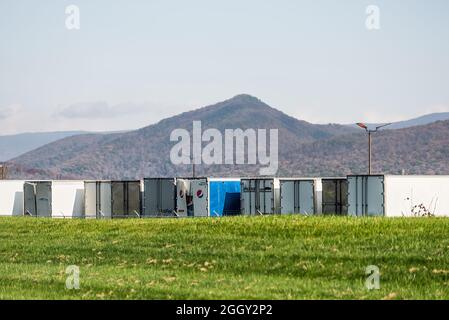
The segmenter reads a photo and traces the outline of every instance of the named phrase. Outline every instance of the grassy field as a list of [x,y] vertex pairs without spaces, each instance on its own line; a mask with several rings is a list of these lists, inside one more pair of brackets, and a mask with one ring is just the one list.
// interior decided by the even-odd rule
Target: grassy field
[[[443,299],[449,298],[449,219],[437,218],[357,218],[274,216],[268,217],[239,217],[215,219],[150,219],[108,220],[66,220],[26,218],[0,218],[0,298],[5,299],[226,299]],[[380,274],[380,290],[368,290],[365,286],[365,269],[369,265],[379,266]],[[66,267],[70,265],[78,265],[80,269],[80,290],[66,290]]]

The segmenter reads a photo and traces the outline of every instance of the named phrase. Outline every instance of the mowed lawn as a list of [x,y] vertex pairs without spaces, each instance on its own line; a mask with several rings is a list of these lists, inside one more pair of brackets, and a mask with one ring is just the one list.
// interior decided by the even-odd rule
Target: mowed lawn
[[[261,217],[232,217],[226,218],[95,220],[65,220],[21,217],[0,219],[0,298],[5,299],[383,299],[449,299],[449,218],[349,218],[327,217],[265,216]],[[80,290],[66,290],[66,267],[76,264],[80,269]],[[367,290],[365,268],[374,264],[380,268],[380,290]]]

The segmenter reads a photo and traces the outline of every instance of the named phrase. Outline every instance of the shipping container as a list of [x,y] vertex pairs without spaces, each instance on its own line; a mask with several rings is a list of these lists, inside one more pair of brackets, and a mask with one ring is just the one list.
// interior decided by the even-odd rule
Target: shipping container
[[176,178],[145,178],[144,181],[143,211],[143,216],[147,217],[156,216],[175,216],[176,210]]
[[348,215],[348,207],[347,203],[348,197],[348,185],[347,178],[342,178],[321,178],[322,188],[322,213],[326,215]]
[[322,213],[320,204],[321,196],[321,179],[305,178],[279,178],[280,192],[279,190],[280,198],[280,214],[302,214],[309,215]]
[[0,216],[18,216],[23,215],[23,196],[24,180],[0,180]]
[[57,180],[53,181],[25,181],[23,187],[23,197],[24,201],[23,208],[23,214],[36,217],[75,218],[80,218],[84,217],[84,182],[72,180],[70,181]]
[[241,215],[252,215],[273,214],[280,213],[280,199],[279,195],[280,187],[280,183],[278,178],[241,178]]
[[240,179],[236,178],[176,178],[177,210],[178,216],[185,216],[206,217],[210,216],[215,217],[240,214]]
[[389,217],[402,216],[423,216],[427,215],[444,216],[449,216],[449,176],[436,176],[375,175],[350,175],[348,178],[348,214],[352,216],[385,216]]
[[117,218],[140,217],[141,211],[141,182],[138,180],[132,180],[128,181],[84,181],[85,201],[85,214],[86,218]]
[[209,215],[213,217],[218,216],[231,216],[240,214],[240,200],[241,186],[240,179],[236,178],[209,178]]

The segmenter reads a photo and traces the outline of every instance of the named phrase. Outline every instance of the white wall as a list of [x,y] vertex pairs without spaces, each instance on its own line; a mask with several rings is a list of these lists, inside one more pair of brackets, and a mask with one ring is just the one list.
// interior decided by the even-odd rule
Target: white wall
[[23,187],[24,181],[20,180],[0,180],[0,216],[18,216],[23,215]]
[[79,217],[80,218],[84,216],[84,181],[52,181],[52,217],[65,218]]
[[411,216],[411,207],[422,204],[429,210],[437,216],[449,216],[449,176],[385,176],[385,216]]

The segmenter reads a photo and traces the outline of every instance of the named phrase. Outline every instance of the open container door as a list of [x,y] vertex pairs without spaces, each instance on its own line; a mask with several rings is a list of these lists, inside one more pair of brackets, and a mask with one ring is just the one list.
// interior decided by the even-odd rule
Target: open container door
[[33,217],[37,216],[36,207],[36,183],[30,182],[24,182],[23,191],[24,189],[24,215],[34,216]]
[[299,199],[299,206],[297,207],[298,213],[302,214],[313,215],[315,212],[315,207],[314,184],[314,180],[298,180],[296,189],[299,194],[297,195],[297,199]]
[[93,219],[97,218],[97,214],[99,210],[99,191],[98,193],[99,188],[98,183],[95,181],[85,181],[84,184],[84,191],[85,213],[85,218],[89,219]]
[[284,180],[280,179],[280,214],[314,214],[315,210],[314,181],[310,180],[288,179]]
[[176,209],[176,186],[174,178],[148,178],[144,180],[144,205],[143,212],[144,216],[173,216]]
[[256,180],[252,179],[242,179],[240,185],[241,183],[241,192],[240,196],[241,200],[240,204],[241,214],[244,215],[252,215],[256,214]]
[[125,217],[126,213],[126,208],[125,210],[126,205],[125,203],[126,199],[125,192],[125,187],[124,182],[120,181],[112,181],[111,184],[111,202],[112,214],[112,218],[121,218]]
[[322,186],[323,190],[322,195],[322,210],[323,214],[328,215],[347,215],[348,213],[347,200],[348,202],[348,184],[347,179],[337,178],[328,178],[326,179],[322,179]]
[[256,198],[256,209],[257,214],[271,214],[276,213],[275,208],[275,204],[276,200],[275,198],[276,194],[274,182],[274,179],[261,179],[256,181],[256,186],[258,183],[258,187],[256,189],[258,193],[258,198],[256,194]]
[[36,215],[39,217],[52,217],[52,181],[38,181],[35,186],[36,198]]
[[127,198],[126,205],[127,203],[126,211],[126,215],[129,217],[140,218],[141,210],[141,194],[140,181],[129,181],[125,183],[125,186]]
[[187,205],[189,200],[190,203],[190,181],[186,179],[177,179],[176,182],[177,198],[176,196],[177,214],[179,216],[184,217],[188,215],[188,210]]
[[384,216],[384,176],[378,175],[366,176],[368,175],[356,175],[352,176],[348,176],[348,214],[355,216]]
[[197,217],[205,217],[209,216],[208,203],[208,182],[206,178],[202,179],[195,179],[191,181],[190,185],[193,198],[193,215]]
[[97,193],[98,193],[97,197],[97,201],[99,204],[99,209],[97,215],[97,217],[109,219],[112,218],[112,182],[110,181],[100,181],[102,182],[98,182]]
[[209,204],[210,216],[213,217],[227,216],[236,215],[240,214],[240,205],[241,185],[240,180],[209,180]]
[[384,176],[367,176],[366,190],[367,208],[366,215],[371,216],[384,216]]

